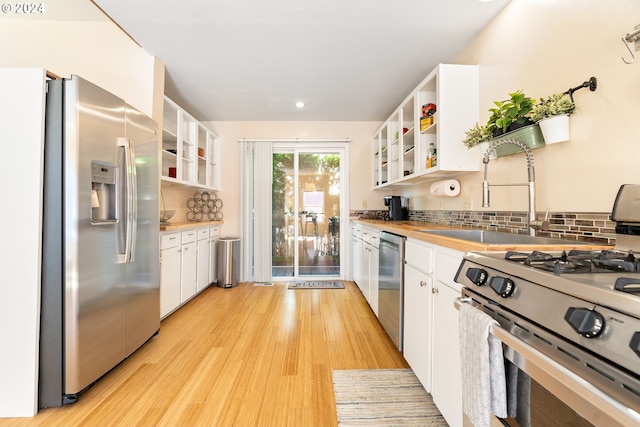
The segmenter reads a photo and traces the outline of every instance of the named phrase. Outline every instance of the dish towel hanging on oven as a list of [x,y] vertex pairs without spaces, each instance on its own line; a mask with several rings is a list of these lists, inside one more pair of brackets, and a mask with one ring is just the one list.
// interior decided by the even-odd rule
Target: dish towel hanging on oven
[[490,325],[498,325],[498,322],[482,311],[473,307],[471,304],[464,303],[459,306],[459,330],[462,384],[463,410],[475,427],[488,427],[490,423],[491,413],[503,419],[507,416],[506,389],[505,369],[501,341],[490,333]]

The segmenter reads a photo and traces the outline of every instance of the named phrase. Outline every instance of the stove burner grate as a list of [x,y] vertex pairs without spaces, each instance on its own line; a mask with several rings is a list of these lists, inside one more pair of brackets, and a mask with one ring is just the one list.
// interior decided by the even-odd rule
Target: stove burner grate
[[505,256],[506,260],[549,271],[555,274],[576,273],[596,273],[619,272],[640,272],[640,259],[636,258],[631,251],[627,252],[604,250],[600,251],[570,250],[569,252],[563,251],[560,255],[555,255],[540,251],[533,251],[529,253],[514,251],[508,251]]
[[[532,251],[531,253],[527,253],[514,251],[508,251],[505,256],[506,260],[512,261],[520,263],[527,265],[534,265],[541,262],[557,259],[559,257],[555,257],[551,254],[539,251]],[[563,256],[567,256],[566,255],[563,251]]]
[[577,260],[573,261],[569,260],[553,260],[551,261],[546,261],[542,263],[541,268],[545,270],[553,272],[554,274],[573,273],[586,273],[593,272],[593,264],[588,261]]

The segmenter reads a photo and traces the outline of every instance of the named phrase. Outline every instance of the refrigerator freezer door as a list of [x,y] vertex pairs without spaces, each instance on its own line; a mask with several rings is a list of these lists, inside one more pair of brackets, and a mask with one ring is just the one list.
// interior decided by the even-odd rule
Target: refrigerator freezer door
[[159,207],[158,200],[159,188],[157,124],[148,117],[131,107],[127,106],[126,122],[127,138],[132,149],[132,156],[135,166],[136,208],[132,216],[136,220],[132,262],[126,264],[127,292],[128,296],[127,307],[127,355],[131,354],[160,329],[160,308],[159,295],[160,271],[159,260]]
[[64,129],[65,158],[64,162],[65,254],[64,313],[65,325],[64,364],[65,368],[64,395],[73,394],[80,392],[124,359],[126,354],[126,300],[127,296],[124,264],[118,263],[118,248],[115,223],[94,225],[90,218],[92,209],[91,166],[94,161],[117,164],[117,139],[125,134],[125,104],[121,99],[78,77],[74,76],[65,82]]

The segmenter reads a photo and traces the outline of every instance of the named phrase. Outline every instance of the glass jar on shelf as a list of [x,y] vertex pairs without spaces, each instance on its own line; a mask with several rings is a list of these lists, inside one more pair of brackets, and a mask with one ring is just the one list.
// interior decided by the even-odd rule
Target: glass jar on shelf
[[437,151],[434,143],[430,143],[427,152],[426,167],[429,168],[436,166],[437,162]]

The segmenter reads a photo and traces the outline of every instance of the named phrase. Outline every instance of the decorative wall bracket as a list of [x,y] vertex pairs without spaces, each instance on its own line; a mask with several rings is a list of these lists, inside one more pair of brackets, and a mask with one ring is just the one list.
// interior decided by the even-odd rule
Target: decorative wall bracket
[[597,86],[597,80],[595,77],[591,77],[589,80],[584,82],[580,85],[573,88],[568,89],[564,94],[568,94],[572,102],[574,101],[573,98],[573,93],[578,90],[584,88],[588,87],[592,92],[596,90]]

